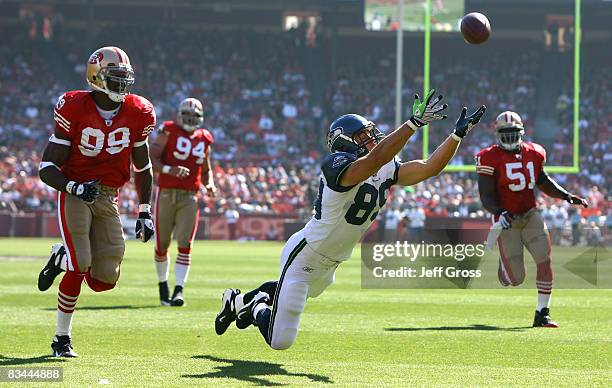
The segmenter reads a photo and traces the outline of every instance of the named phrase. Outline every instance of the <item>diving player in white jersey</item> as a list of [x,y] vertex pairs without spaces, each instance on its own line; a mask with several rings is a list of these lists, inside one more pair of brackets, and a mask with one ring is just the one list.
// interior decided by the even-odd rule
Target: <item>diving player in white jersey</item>
[[331,124],[327,137],[328,145],[331,152],[322,162],[318,196],[314,206],[314,215],[304,228],[291,236],[282,250],[279,280],[266,282],[256,289],[245,294],[236,289],[228,289],[223,292],[221,310],[215,319],[215,329],[218,335],[223,334],[235,319],[238,329],[244,329],[252,324],[258,327],[265,340],[272,349],[288,349],[295,341],[301,313],[304,309],[307,298],[319,296],[334,281],[335,271],[341,262],[349,258],[354,247],[376,217],[379,210],[385,203],[388,189],[395,184],[406,186],[414,185],[441,172],[454,155],[461,141],[474,125],[478,123],[486,109],[484,105],[467,117],[467,108],[463,109],[452,134],[425,160],[415,160],[403,164],[396,157],[410,137],[421,127],[434,121],[446,118],[441,112],[447,105],[439,105],[442,95],[432,101],[433,89],[422,102],[417,95],[413,104],[411,118],[387,136],[383,135],[372,122],[357,114],[347,114],[338,118]]

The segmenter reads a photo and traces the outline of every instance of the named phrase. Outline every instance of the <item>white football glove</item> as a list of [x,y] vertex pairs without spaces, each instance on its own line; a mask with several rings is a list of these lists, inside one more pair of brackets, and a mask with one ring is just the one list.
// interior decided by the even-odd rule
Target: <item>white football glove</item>
[[416,93],[412,108],[412,115],[406,123],[415,131],[419,128],[437,120],[444,120],[447,116],[440,113],[447,108],[447,104],[436,106],[442,100],[443,96],[439,95],[435,100],[431,101],[436,89],[432,89],[422,102]]

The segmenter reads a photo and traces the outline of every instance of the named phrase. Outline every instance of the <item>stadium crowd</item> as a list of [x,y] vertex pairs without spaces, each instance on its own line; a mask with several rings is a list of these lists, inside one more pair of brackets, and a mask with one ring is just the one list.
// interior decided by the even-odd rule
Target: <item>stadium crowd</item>
[[[0,48],[0,52],[6,63],[0,70],[0,207],[13,212],[38,210],[51,211],[55,209],[56,193],[38,180],[37,171],[42,149],[53,129],[52,106],[62,91],[83,86],[84,62],[92,48],[109,41],[116,42],[130,54],[136,73],[136,84],[133,91],[149,98],[155,105],[159,122],[174,119],[176,106],[181,99],[192,95],[204,101],[206,126],[215,136],[213,160],[215,181],[220,193],[215,199],[202,198],[203,211],[221,213],[229,208],[246,213],[285,213],[307,218],[317,192],[318,161],[325,150],[325,128],[334,117],[345,112],[362,112],[386,133],[393,129],[394,63],[391,56],[372,55],[339,67],[319,103],[312,98],[298,50],[288,38],[253,32],[208,33],[205,40],[189,39],[190,33],[160,29],[142,31],[125,27],[129,30],[112,30],[95,43],[80,38],[78,34],[62,34],[53,42],[30,41],[21,31],[4,31],[15,38]],[[494,141],[492,122],[495,112],[511,109],[521,113],[530,134],[535,104],[535,77],[539,53],[529,51],[519,55],[508,53],[484,63],[467,59],[456,60],[432,73],[432,84],[443,85],[447,102],[453,107],[486,104],[490,112],[482,130],[473,132],[454,160],[454,164],[472,164],[474,153]],[[588,198],[596,210],[584,214],[597,222],[604,216],[611,220],[608,193],[612,154],[609,143],[611,116],[605,105],[610,98],[609,69],[601,68],[585,80],[581,130],[581,170],[579,174],[557,176],[568,188]],[[445,174],[410,188],[394,190],[391,209],[418,215],[486,216],[479,202],[475,173]],[[557,101],[558,120],[562,128],[554,143],[547,145],[550,164],[571,163],[572,151],[566,142],[571,138],[572,100],[565,91]],[[414,92],[423,88],[417,64],[406,63],[404,80],[411,88],[404,89],[405,101],[409,103]],[[129,185],[121,193],[121,208],[126,213],[135,213],[138,198]],[[446,136],[448,123],[433,125],[430,131],[430,150]],[[421,156],[422,140],[417,134],[404,150],[404,159]],[[552,218],[560,217],[568,224],[574,222],[566,205],[556,201]],[[53,68],[61,63],[44,58],[48,52],[61,53],[69,70]],[[182,50],[168,50],[180,41]],[[554,201],[539,198],[550,205]]]

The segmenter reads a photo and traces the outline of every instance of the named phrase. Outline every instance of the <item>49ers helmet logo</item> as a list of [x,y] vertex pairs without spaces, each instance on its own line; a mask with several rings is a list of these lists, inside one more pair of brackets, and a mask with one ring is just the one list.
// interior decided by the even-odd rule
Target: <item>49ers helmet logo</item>
[[90,64],[96,64],[102,61],[103,57],[103,54],[99,51],[97,51],[93,53],[90,58],[89,61]]

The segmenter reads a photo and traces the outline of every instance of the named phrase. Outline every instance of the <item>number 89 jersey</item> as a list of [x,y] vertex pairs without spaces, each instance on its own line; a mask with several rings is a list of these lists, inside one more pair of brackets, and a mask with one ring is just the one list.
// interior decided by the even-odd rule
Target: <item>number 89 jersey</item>
[[166,145],[162,155],[162,164],[172,166],[183,166],[189,168],[190,173],[187,177],[180,179],[169,174],[160,174],[158,183],[161,188],[166,188],[179,189],[191,191],[196,191],[200,189],[202,171],[207,155],[209,147],[214,141],[213,135],[207,129],[197,129],[192,132],[186,131],[173,121],[166,121],[160,126],[159,131],[164,133],[167,137]]
[[479,175],[493,176],[495,183],[497,201],[502,208],[514,214],[525,213],[536,206],[536,201],[534,191],[538,178],[543,169],[546,159],[546,152],[541,145],[534,143],[522,142],[520,154],[504,150],[497,144],[482,150],[476,155],[476,170]]
[[333,260],[342,261],[347,260],[350,256],[354,247],[375,219],[379,211],[386,202],[388,191],[397,181],[400,163],[397,159],[391,161],[379,169],[377,173],[363,182],[354,186],[346,187],[339,186],[339,179],[341,175],[358,157],[350,153],[336,152],[325,158],[322,164],[318,194],[314,207],[314,215],[305,227],[305,237],[308,244],[314,251]]
[[118,188],[130,179],[131,152],[133,147],[138,147],[146,144],[148,135],[155,127],[156,116],[153,106],[148,100],[132,93],[126,97],[115,117],[110,120],[103,119],[98,111],[91,91],[70,91],[60,97],[54,109],[55,131],[68,140],[58,139],[50,141],[60,142],[71,147],[70,157],[62,167],[62,171],[68,179],[80,182],[90,181],[99,179],[101,184],[109,187]]

